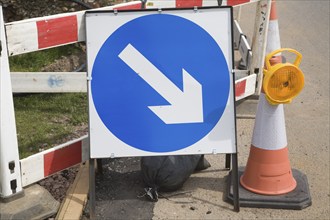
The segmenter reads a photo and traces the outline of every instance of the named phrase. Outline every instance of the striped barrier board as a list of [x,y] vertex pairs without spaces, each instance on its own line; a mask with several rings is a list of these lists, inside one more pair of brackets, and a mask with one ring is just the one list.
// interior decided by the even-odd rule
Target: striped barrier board
[[[53,47],[85,41],[84,15],[85,11],[80,11],[78,12],[66,13],[36,18],[28,19],[16,22],[6,23],[5,27],[7,35],[7,40],[9,55],[10,56],[31,52]],[[206,6],[218,6],[218,0],[159,0],[157,1],[148,1],[145,8],[191,7],[195,6],[199,7]],[[140,1],[133,1],[128,3],[124,3],[116,5],[97,9],[98,10],[112,10],[117,9],[117,10],[140,9],[142,6]],[[243,4],[256,2],[260,0],[228,0],[222,2],[222,5],[238,6]]]
[[256,81],[257,74],[252,74],[248,76],[235,81],[235,97],[236,101],[237,101],[251,95],[255,93]]
[[[78,12],[68,13],[24,20],[5,24],[5,28],[7,36],[7,45],[10,56],[36,51],[68,44],[86,41],[85,40],[84,10]],[[88,138],[87,135],[78,139],[69,142],[20,160],[21,168],[22,186],[26,186],[41,180],[55,173],[85,161],[89,158]],[[83,72],[79,73],[32,73],[16,73],[12,73],[13,92],[87,92],[86,85],[82,85],[86,80],[86,73]],[[196,7],[213,6],[219,5],[217,0],[162,0],[157,1],[148,1],[145,8],[160,8],[175,7],[180,8],[198,6]],[[237,79],[235,84],[236,100],[246,97],[254,93],[257,75],[253,74],[248,76]],[[141,1],[132,1],[134,2],[125,3],[98,9],[95,10],[124,10],[141,9],[142,5]],[[238,6],[249,3],[257,2],[261,0],[223,0],[222,5]],[[245,42],[244,44],[238,44],[237,48],[248,47],[244,39],[240,35],[239,42]],[[25,80],[26,87],[22,89],[22,79]],[[73,87],[72,85],[77,84],[78,80],[80,86]],[[250,54],[246,54],[247,60]]]
[[20,160],[21,170],[22,186],[24,187],[31,184],[41,180],[55,173],[63,170],[83,162],[87,161],[89,158],[89,145],[88,136],[86,135],[82,137],[68,142],[44,151],[38,153],[28,157]]

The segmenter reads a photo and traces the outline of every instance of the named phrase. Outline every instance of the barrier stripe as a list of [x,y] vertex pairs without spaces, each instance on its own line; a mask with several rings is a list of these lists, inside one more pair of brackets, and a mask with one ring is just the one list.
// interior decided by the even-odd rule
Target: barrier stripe
[[235,84],[235,96],[238,97],[242,96],[244,94],[246,87],[246,81],[248,80],[245,80],[241,81]]
[[138,3],[127,5],[118,6],[114,6],[114,9],[121,10],[128,10],[137,9],[141,9],[142,5],[141,2],[138,2]]
[[203,5],[203,0],[176,0],[176,7],[179,8],[191,7],[193,6],[202,7]]
[[19,54],[26,53],[39,50],[38,45],[38,35],[35,22],[30,21],[26,21],[26,22],[9,23],[5,25],[6,32],[7,36],[7,41],[9,56],[11,56]]
[[89,159],[89,147],[88,136],[86,135],[82,137],[41,152],[20,160],[21,169],[22,185],[23,187],[31,184],[41,180],[55,173],[73,166],[86,161]]
[[82,151],[82,143],[83,142],[79,141],[61,149],[50,152],[46,154],[44,154],[44,176],[48,176],[62,170],[82,162],[82,157],[81,159]]
[[244,98],[249,96],[255,93],[256,89],[256,74],[252,74],[250,75],[235,81],[235,100],[237,101]]
[[36,22],[38,37],[38,49],[46,48],[58,45],[72,43],[78,41],[78,29],[77,18],[76,14],[71,16],[62,17],[46,20]]
[[251,1],[249,0],[227,0],[227,5],[230,6],[234,6],[243,4],[248,3]]

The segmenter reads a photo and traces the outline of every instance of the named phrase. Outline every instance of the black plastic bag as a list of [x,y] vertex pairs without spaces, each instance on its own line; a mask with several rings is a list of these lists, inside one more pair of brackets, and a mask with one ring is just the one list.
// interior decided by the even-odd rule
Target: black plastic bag
[[184,183],[194,171],[202,170],[210,167],[210,165],[203,155],[177,155],[173,156],[161,156],[141,157],[141,170],[143,179],[146,186],[145,190],[147,197],[153,201],[158,201],[158,191],[174,191],[182,187]]

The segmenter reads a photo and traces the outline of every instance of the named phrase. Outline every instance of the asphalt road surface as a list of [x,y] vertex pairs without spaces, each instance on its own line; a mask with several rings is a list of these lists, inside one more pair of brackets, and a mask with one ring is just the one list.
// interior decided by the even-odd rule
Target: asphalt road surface
[[[282,47],[289,47],[297,50],[302,53],[303,59],[300,66],[305,75],[305,87],[302,92],[291,104],[285,105],[286,130],[291,167],[296,169],[307,175],[312,201],[312,205],[302,210],[293,210],[258,208],[241,208],[239,213],[233,212],[233,206],[223,200],[226,184],[226,178],[228,171],[224,169],[224,155],[206,155],[212,167],[205,171],[193,174],[178,194],[169,194],[162,198],[156,203],[149,202],[139,197],[143,192],[143,185],[139,171],[139,159],[111,160],[104,161],[104,177],[97,176],[96,186],[96,211],[98,219],[329,219],[330,214],[329,169],[329,41],[329,1],[293,0],[277,1],[277,9]],[[238,119],[237,124],[238,150],[239,166],[245,166],[248,158],[254,123],[254,119]],[[241,25],[244,32],[251,33],[254,22],[253,19],[254,5],[242,8]]]

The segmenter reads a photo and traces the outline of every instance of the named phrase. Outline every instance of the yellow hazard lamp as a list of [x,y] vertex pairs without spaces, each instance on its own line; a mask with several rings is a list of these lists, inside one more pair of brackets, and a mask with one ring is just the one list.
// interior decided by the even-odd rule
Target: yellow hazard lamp
[[[263,72],[264,76],[263,81],[263,89],[266,95],[268,102],[273,105],[291,103],[292,99],[300,93],[304,86],[304,76],[302,72],[298,67],[302,59],[302,55],[297,51],[293,49],[287,48],[283,48],[274,51],[267,55],[265,61],[266,67]],[[289,63],[279,63],[272,66],[270,61],[272,57],[282,52],[287,51],[296,54],[296,58],[293,64]]]

